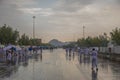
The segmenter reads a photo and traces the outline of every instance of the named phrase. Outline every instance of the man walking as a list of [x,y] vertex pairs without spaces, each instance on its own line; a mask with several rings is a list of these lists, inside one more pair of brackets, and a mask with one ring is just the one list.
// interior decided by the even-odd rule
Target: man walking
[[93,47],[92,52],[92,70],[94,70],[95,66],[97,71],[98,71],[97,62],[97,57],[98,53]]

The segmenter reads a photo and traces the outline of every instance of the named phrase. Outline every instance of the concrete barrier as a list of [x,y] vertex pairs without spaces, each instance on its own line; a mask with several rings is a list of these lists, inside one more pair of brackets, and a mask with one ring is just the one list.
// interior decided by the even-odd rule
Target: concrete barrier
[[110,47],[112,48],[106,47],[99,47],[99,55],[98,56],[103,58],[112,60],[116,61],[120,61],[120,46],[116,46],[114,47]]

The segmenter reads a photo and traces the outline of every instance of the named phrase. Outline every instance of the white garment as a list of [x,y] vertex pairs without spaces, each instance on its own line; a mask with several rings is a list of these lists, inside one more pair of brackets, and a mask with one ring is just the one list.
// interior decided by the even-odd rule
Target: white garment
[[10,53],[8,53],[7,60],[11,60],[12,56],[12,54]]
[[89,49],[87,47],[85,50],[85,54],[88,54],[89,53]]
[[97,59],[97,55],[98,55],[97,51],[92,51],[92,57],[93,59]]
[[97,53],[98,55],[97,51],[92,51],[92,68],[97,67]]

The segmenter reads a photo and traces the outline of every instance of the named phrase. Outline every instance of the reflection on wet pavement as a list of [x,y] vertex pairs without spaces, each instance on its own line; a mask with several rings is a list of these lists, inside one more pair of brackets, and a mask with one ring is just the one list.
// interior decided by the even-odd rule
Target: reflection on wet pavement
[[35,54],[28,57],[24,57],[18,60],[14,66],[7,67],[5,68],[1,68],[0,71],[0,80],[120,80],[120,65],[119,63],[111,62],[107,60],[99,59],[99,61],[98,68],[99,68],[98,72],[96,71],[92,71],[91,68],[91,59],[89,56],[85,57],[83,56],[85,55],[79,55],[76,53],[66,54],[64,50],[62,49],[57,49],[53,51],[46,50],[41,54]]

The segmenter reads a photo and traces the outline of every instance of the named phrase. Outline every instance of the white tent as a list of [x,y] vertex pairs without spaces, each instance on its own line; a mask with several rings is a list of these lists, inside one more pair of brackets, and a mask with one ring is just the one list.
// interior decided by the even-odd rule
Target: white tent
[[5,45],[1,45],[0,43],[0,48],[3,48],[4,46]]
[[19,46],[16,46],[16,50],[19,51],[23,49]]

